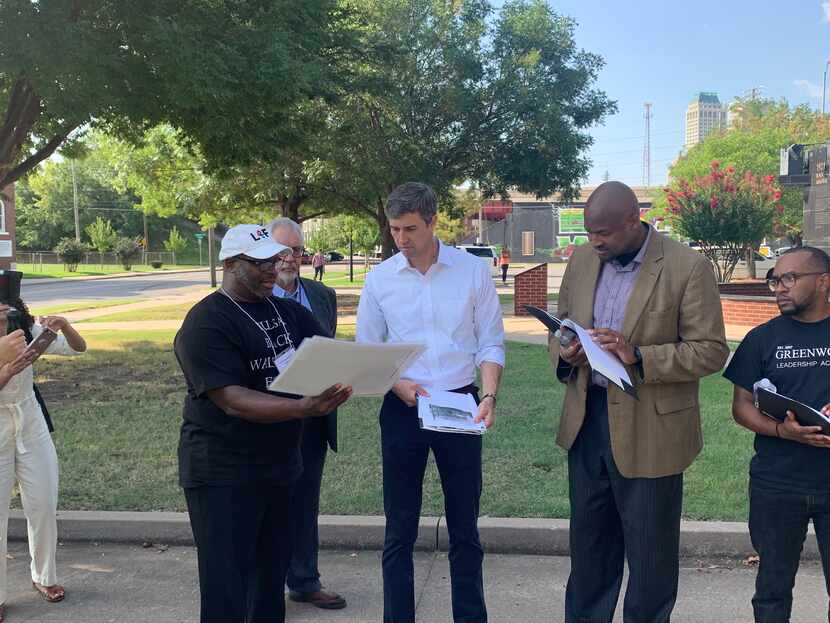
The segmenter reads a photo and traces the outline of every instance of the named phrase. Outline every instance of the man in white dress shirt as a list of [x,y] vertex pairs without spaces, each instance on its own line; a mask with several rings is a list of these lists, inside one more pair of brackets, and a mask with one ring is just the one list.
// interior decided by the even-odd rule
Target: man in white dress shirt
[[[399,253],[378,265],[367,277],[358,308],[357,335],[358,342],[421,342],[427,348],[385,397],[380,413],[386,531],[382,563],[384,587],[384,623],[415,623],[413,548],[417,535],[422,499],[422,483],[429,452],[433,452],[442,483],[448,532],[453,615],[455,623],[481,623],[487,620],[482,577],[483,550],[479,540],[477,522],[482,484],[482,440],[481,436],[421,430],[417,416],[417,396],[441,389],[473,394],[479,404],[476,420],[490,427],[495,421],[496,396],[505,360],[503,323],[499,301],[487,267],[477,257],[443,244],[433,235],[437,219],[437,199],[432,189],[425,184],[410,182],[397,187],[389,196],[385,210]],[[480,370],[482,390],[480,401],[475,383],[477,366]]]

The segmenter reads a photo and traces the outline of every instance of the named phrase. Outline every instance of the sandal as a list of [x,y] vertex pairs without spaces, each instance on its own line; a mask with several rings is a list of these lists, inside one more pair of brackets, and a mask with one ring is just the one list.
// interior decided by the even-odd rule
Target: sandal
[[32,586],[47,602],[54,603],[62,601],[65,597],[65,591],[64,587],[60,585],[44,586],[33,581]]

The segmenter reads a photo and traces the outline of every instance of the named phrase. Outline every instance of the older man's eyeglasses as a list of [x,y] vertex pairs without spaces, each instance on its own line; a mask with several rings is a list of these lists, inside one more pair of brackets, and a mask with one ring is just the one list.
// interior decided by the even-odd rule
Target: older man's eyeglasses
[[824,270],[817,272],[805,272],[801,273],[797,272],[788,272],[779,276],[773,275],[766,280],[770,290],[774,292],[777,288],[779,284],[788,289],[793,287],[799,278],[804,276],[819,275],[825,274]]
[[299,246],[301,247],[290,247],[290,253],[286,251],[279,256],[279,261],[286,261],[293,256],[293,258],[298,259],[302,257],[305,251],[305,247]]

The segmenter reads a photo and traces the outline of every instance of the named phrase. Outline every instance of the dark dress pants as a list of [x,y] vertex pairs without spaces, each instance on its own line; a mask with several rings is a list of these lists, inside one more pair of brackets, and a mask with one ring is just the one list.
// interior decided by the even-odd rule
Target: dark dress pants
[[628,561],[629,579],[624,602],[623,620],[627,623],[668,623],[676,599],[679,568],[679,534],[682,499],[682,474],[659,478],[625,478],[619,473],[612,455],[609,433],[606,390],[592,385],[589,389],[585,421],[568,455],[571,514],[570,527],[571,571],[566,590],[566,623],[611,623],[622,584],[624,561]]
[[283,623],[285,619],[284,584],[290,553],[289,518],[288,512],[289,488],[261,482],[238,486],[185,488],[185,494],[197,551],[201,600],[201,623]]
[[384,600],[384,623],[415,623],[415,613],[413,551],[418,531],[422,499],[422,484],[429,452],[432,448],[442,485],[449,540],[449,557],[453,618],[454,623],[483,623],[487,621],[482,574],[483,552],[479,539],[477,524],[482,483],[481,436],[423,431],[418,424],[417,409],[408,407],[394,394],[390,393],[385,397],[380,413],[381,442],[382,446],[384,508],[386,519],[385,541],[382,561]]
[[291,518],[292,552],[287,578],[287,584],[290,590],[305,593],[313,593],[321,589],[318,561],[319,542],[318,523],[320,492],[325,460],[327,451],[326,430],[326,417],[304,420],[301,447],[304,472],[292,488],[290,510]]
[[830,596],[830,494],[811,495],[787,491],[772,487],[756,480],[750,480],[750,497],[749,529],[753,545],[760,558],[756,584],[756,591],[752,601],[756,623],[786,623],[790,621],[792,605],[792,593],[809,522],[812,518],[820,553],[827,591]]

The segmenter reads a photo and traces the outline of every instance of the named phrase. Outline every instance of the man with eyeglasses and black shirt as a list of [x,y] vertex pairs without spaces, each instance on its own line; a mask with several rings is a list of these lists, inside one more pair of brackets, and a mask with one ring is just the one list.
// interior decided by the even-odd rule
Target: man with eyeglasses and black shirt
[[192,307],[174,341],[174,350],[185,377],[187,387],[179,448],[180,483],[184,490],[197,551],[201,597],[201,623],[282,623],[285,619],[284,586],[291,549],[289,505],[290,487],[302,473],[299,447],[302,419],[326,416],[349,398],[352,388],[335,385],[316,397],[287,396],[269,392],[268,386],[288,364],[304,338],[326,334],[309,310],[292,301],[272,297],[278,258],[292,250],[273,241],[267,229],[259,225],[237,225],[224,236],[219,258],[224,263],[222,287]]
[[753,545],[760,557],[755,593],[752,602],[756,623],[782,623],[790,620],[793,588],[808,524],[812,520],[821,553],[825,580],[830,580],[830,436],[820,434],[821,427],[799,425],[791,411],[783,422],[766,417],[754,406],[753,385],[767,378],[780,394],[796,399],[830,416],[830,259],[823,250],[811,247],[797,247],[782,254],[767,281],[776,298],[781,315],[751,330],[737,350],[723,375],[734,384],[732,411],[737,423],[755,433],[755,455],[750,462],[749,529]]
[[[301,447],[303,473],[292,489],[291,500],[292,530],[292,553],[287,578],[289,597],[292,601],[304,602],[323,609],[343,609],[347,601],[337,593],[323,590],[318,567],[319,538],[318,533],[319,498],[327,449],[337,452],[337,413],[333,412],[324,417],[304,420]],[[328,337],[335,337],[337,322],[336,291],[320,282],[300,277],[300,264],[304,250],[302,229],[298,223],[283,216],[270,222],[268,228],[274,241],[291,248],[292,253],[281,255],[276,267],[276,282],[272,291],[275,297],[293,300],[311,312],[322,326]]]

